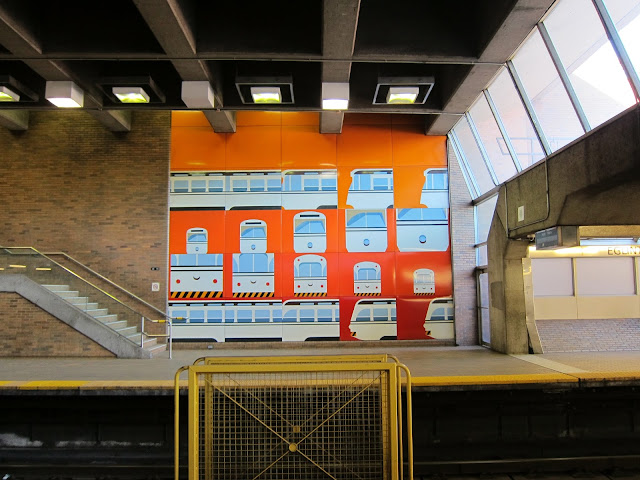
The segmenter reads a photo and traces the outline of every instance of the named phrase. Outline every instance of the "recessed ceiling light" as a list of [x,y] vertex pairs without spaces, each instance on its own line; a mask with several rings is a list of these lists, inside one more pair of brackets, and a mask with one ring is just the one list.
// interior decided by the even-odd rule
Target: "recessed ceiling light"
[[3,86],[0,86],[0,102],[18,102],[20,99],[20,95],[15,92],[7,87]]
[[84,98],[84,92],[74,83],[70,81],[46,81],[45,98],[53,104],[61,108],[79,108],[83,106]]
[[325,110],[344,110],[348,109],[349,95],[349,83],[340,83],[328,82],[322,84],[322,108]]
[[114,95],[123,103],[149,103],[150,97],[142,87],[113,87],[112,90]]
[[388,104],[411,104],[415,103],[417,97],[419,92],[419,87],[390,87],[386,99]]
[[280,87],[250,87],[251,95],[255,104],[277,104],[282,103],[282,99],[281,94]]

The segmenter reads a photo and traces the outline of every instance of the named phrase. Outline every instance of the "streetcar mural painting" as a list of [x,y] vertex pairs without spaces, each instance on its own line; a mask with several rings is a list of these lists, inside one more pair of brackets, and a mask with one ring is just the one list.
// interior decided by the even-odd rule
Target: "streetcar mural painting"
[[[253,111],[250,121],[243,123],[238,135],[206,133],[191,120],[172,123],[172,154],[169,187],[170,226],[169,243],[168,309],[174,320],[174,338],[179,342],[358,340],[425,339],[454,339],[454,329],[449,226],[449,184],[445,141],[406,132],[393,137],[392,149],[386,147],[394,123],[387,126],[345,122],[343,134],[334,137],[319,134],[309,123],[294,124],[294,112],[276,123],[271,115],[263,125]],[[186,140],[207,137],[206,144],[196,145]]]

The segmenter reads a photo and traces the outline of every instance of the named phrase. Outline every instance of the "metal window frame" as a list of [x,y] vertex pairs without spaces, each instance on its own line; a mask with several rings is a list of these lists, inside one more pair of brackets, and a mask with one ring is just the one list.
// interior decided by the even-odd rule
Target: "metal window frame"
[[465,114],[465,118],[466,118],[470,129],[481,154],[484,163],[489,173],[491,179],[495,186],[499,185],[500,183],[494,170],[490,159],[483,142],[478,131],[470,111],[477,102],[477,99],[470,108]]
[[459,142],[457,135],[453,127],[449,132],[448,136],[459,166],[461,167],[462,174],[472,199],[476,198],[481,194],[472,172],[469,167],[468,162]]
[[515,166],[517,172],[521,172],[523,169],[520,163],[515,150],[500,115],[488,89],[484,89],[483,93],[494,118],[504,140],[508,150],[511,156],[512,161]]
[[553,151],[539,120],[532,103],[528,96],[514,64],[513,64],[512,60],[508,60],[506,64],[512,80],[528,115],[532,125],[545,154],[545,157],[550,155]]
[[537,27],[546,48],[557,71],[561,81],[567,93],[583,129],[583,134],[591,130],[590,124],[584,111],[566,70],[563,64],[543,20],[543,22],[538,22]]
[[630,84],[637,102],[640,102],[640,77],[635,69],[613,20],[603,0],[591,0],[599,16],[611,44],[620,62]]

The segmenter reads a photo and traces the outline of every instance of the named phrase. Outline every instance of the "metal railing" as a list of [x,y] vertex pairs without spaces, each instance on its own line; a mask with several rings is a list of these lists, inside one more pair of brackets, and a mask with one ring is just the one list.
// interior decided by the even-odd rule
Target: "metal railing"
[[[81,310],[86,310],[90,307],[107,310],[108,315],[117,315],[117,321],[127,321],[127,328],[139,328],[140,332],[133,332],[128,335],[113,329],[117,333],[126,339],[144,348],[145,344],[145,338],[167,338],[169,358],[172,358],[172,318],[168,315],[147,302],[66,254],[61,252],[45,254],[32,247],[6,247],[0,246],[0,274],[22,274],[42,285],[68,285],[71,292],[78,292],[76,297],[67,298],[71,303]],[[95,285],[75,272],[54,260],[50,255],[62,255],[88,272],[156,312],[163,318],[152,319],[128,305],[110,293]],[[155,324],[166,323],[165,333],[152,333],[146,331],[147,322]]]

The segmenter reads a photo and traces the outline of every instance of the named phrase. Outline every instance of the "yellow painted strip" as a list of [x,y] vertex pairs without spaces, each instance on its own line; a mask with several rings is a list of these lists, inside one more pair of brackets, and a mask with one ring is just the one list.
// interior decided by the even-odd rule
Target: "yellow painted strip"
[[580,380],[597,381],[631,381],[640,379],[640,371],[620,371],[618,372],[587,372],[576,374],[576,375]]
[[46,381],[32,381],[24,383],[20,388],[24,390],[41,389],[73,389],[78,388],[89,382],[87,381],[66,381],[48,380]]
[[513,375],[495,375],[473,376],[434,376],[412,377],[412,382],[414,386],[476,385],[518,384],[539,383],[578,383],[579,379],[571,375],[559,374],[517,374]]

